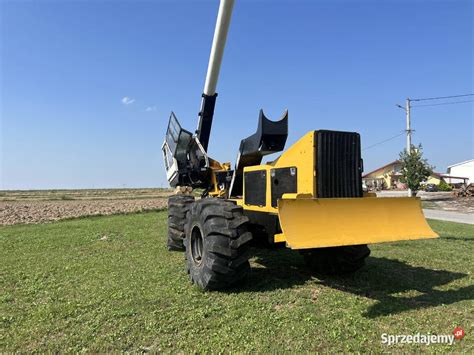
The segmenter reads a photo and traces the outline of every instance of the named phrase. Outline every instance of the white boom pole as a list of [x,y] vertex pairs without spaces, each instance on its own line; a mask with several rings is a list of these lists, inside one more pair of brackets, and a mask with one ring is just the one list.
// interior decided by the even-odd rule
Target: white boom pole
[[203,92],[206,95],[211,96],[216,93],[216,88],[223,56],[233,8],[234,0],[221,0],[215,29],[211,52],[208,67],[205,84]]

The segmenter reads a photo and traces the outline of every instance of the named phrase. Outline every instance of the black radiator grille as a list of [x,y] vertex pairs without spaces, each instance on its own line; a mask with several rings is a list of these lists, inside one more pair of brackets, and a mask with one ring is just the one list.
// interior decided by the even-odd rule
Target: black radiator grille
[[317,198],[323,198],[354,197],[362,197],[362,167],[360,145],[360,138],[359,133],[331,131],[316,131],[315,136],[316,142],[315,146],[316,152],[316,180]]

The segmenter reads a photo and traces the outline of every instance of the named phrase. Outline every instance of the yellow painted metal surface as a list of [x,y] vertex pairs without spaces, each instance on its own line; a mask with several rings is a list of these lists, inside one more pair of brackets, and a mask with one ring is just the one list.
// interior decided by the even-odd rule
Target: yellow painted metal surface
[[299,249],[376,243],[406,240],[437,238],[438,236],[430,227],[426,221],[422,212],[420,200],[416,198],[345,198],[331,199],[295,198],[294,194],[285,194],[278,204],[279,218],[285,240],[290,248]]
[[297,169],[297,194],[309,194],[315,197],[316,188],[315,181],[315,151],[314,147],[315,141],[315,131],[310,131],[284,152],[273,164],[273,168],[296,167]]
[[[290,147],[277,159],[271,163],[254,166],[244,167],[244,173],[252,171],[266,170],[267,187],[266,192],[266,206],[261,206],[251,205],[243,203],[244,209],[253,211],[264,212],[277,213],[279,210],[271,205],[271,169],[277,168],[296,167],[297,171],[297,194],[306,194],[314,198],[316,189],[315,182],[315,162],[314,139],[314,131],[310,131]],[[245,202],[245,178],[243,187],[244,195],[243,199]]]
[[209,158],[209,163],[212,170],[211,173],[211,185],[212,187],[208,194],[213,197],[223,197],[227,195],[227,190],[218,185],[216,174],[218,172],[222,172],[229,171],[231,166],[230,163],[226,162],[227,163],[221,163],[213,159]]
[[278,233],[280,234],[275,234],[274,237],[273,241],[276,243],[280,242],[284,242],[286,241],[285,237],[283,233]]

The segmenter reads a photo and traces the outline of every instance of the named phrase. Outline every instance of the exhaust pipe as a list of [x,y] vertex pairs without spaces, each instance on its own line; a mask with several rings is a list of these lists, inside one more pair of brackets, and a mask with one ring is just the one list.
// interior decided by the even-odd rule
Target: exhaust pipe
[[216,88],[224,52],[226,41],[234,4],[234,0],[221,0],[216,24],[212,46],[204,88],[202,96],[201,109],[199,113],[199,122],[196,134],[203,148],[207,152],[215,105],[217,95]]

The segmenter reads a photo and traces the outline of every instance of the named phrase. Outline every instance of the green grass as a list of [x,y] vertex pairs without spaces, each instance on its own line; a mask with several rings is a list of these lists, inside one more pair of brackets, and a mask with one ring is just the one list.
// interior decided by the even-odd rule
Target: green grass
[[[442,235],[442,239],[374,245],[366,267],[352,277],[316,278],[306,270],[299,255],[289,250],[254,250],[252,275],[240,288],[222,292],[203,292],[190,284],[184,270],[183,253],[167,252],[165,247],[166,212],[87,218],[40,225],[0,227],[0,312],[1,318],[0,351],[165,351],[319,351],[473,351],[473,309],[474,287],[472,282],[474,226],[434,221],[429,223]],[[401,345],[389,347],[381,343],[381,333],[398,334],[450,334],[456,326],[462,326],[466,332],[465,338],[454,345]]]

